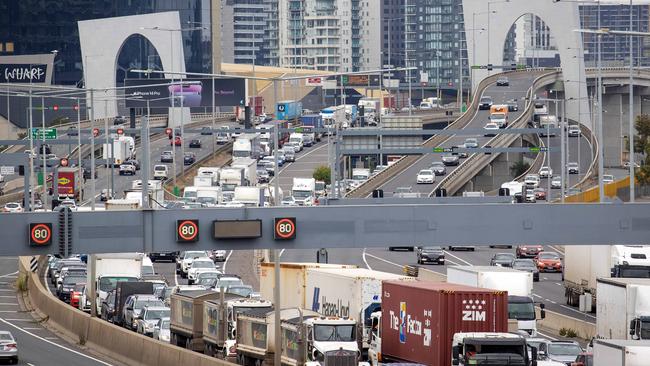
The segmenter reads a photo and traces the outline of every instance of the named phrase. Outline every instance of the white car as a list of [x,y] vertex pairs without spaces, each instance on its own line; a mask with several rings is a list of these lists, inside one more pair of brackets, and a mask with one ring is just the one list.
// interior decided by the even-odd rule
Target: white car
[[539,173],[539,177],[542,178],[547,178],[553,175],[553,169],[547,166],[544,166],[540,168]]
[[286,196],[288,197],[284,197],[281,203],[281,206],[298,206],[298,205],[295,199],[291,196]]
[[160,341],[169,343],[170,339],[170,318],[160,318],[158,322],[154,328],[153,333],[153,338]]
[[498,124],[493,122],[488,122],[484,127],[485,132],[484,136],[487,137],[493,137],[497,134],[494,132],[499,130],[499,126]]
[[300,144],[293,142],[288,142],[283,145],[283,148],[292,148],[294,151],[294,153],[297,153],[301,151],[301,147]]
[[579,174],[579,164],[576,162],[570,162],[568,163],[567,164],[567,169],[569,174]]
[[478,140],[479,139],[473,138],[468,138],[465,140],[464,147],[467,148],[477,148],[479,147]]
[[568,128],[568,136],[571,137],[580,137],[581,133],[579,126],[575,125],[570,125]]
[[432,169],[424,169],[419,171],[417,175],[417,184],[433,184],[435,181],[435,175]]
[[603,175],[603,180],[604,184],[608,184],[614,182],[615,179],[613,175]]
[[[624,162],[623,166],[624,168],[628,168],[629,170],[630,166],[630,162],[629,161],[625,161],[627,162]],[[639,168],[641,166],[636,162],[635,161],[634,166],[635,168]]]
[[561,176],[554,176],[551,181],[551,188],[554,189],[559,189],[562,187],[562,183]]
[[136,166],[129,163],[124,163],[119,166],[119,175],[135,175],[136,173]]
[[21,204],[16,202],[10,202],[4,205],[2,212],[20,213],[23,212],[23,208]]
[[540,181],[540,177],[538,175],[532,174],[530,174],[525,177],[524,182],[527,187],[537,188],[539,185]]
[[178,269],[182,278],[186,278],[190,267],[191,267],[192,263],[195,259],[209,258],[208,252],[204,251],[185,251],[183,257],[180,262]]
[[165,165],[155,165],[154,167],[154,171],[153,178],[159,180],[164,180],[168,179],[169,168]]
[[208,257],[204,258],[199,258],[194,260],[188,270],[188,284],[191,285],[194,283],[197,277],[200,272],[215,271],[216,267],[212,259]]
[[525,201],[531,203],[535,203],[536,201],[536,197],[534,191],[535,190],[526,190],[525,197]]
[[213,254],[212,257],[214,261],[225,261],[227,256],[227,251],[225,250],[213,250]]

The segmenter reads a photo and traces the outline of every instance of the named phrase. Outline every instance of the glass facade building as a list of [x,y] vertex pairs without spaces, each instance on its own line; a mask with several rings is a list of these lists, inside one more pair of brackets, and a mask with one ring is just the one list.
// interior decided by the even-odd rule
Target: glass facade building
[[[47,53],[56,50],[54,82],[58,84],[81,84],[83,77],[83,66],[79,41],[77,21],[85,20],[173,11],[178,11],[182,28],[197,27],[205,27],[205,29],[183,32],[183,45],[187,72],[212,72],[212,35],[210,15],[211,7],[211,0],[71,0],[51,1],[21,0],[21,1],[0,1],[0,55],[17,55]],[[142,37],[136,36],[128,39],[119,57],[116,76],[119,84],[123,78],[128,68],[160,67],[160,60],[148,41]]]

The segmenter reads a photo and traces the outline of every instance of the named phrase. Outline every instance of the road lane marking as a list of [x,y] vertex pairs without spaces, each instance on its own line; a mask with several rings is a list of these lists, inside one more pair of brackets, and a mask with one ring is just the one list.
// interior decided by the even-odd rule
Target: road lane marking
[[560,305],[560,307],[571,311],[591,318],[595,320],[596,318],[597,317],[589,314],[590,313],[585,313],[570,307],[565,305]]
[[61,345],[54,342],[50,340],[37,335],[17,326],[10,322],[9,322],[2,318],[0,318],[0,322],[4,323],[13,328],[42,341],[62,349],[78,355],[94,361],[103,365],[112,366],[112,365],[96,358],[90,356],[82,353],[70,348]]
[[[314,149],[310,149],[308,152],[304,153],[297,157],[296,157],[295,161],[290,163],[286,163],[278,172],[278,176],[280,176],[283,172],[294,164],[298,162],[305,157],[308,156],[317,151],[328,146],[328,144],[326,143]],[[277,177],[273,177],[269,182],[270,185],[276,178]]]
[[368,269],[371,270],[373,270],[372,269],[368,263],[367,261],[366,254],[367,256],[366,249],[367,248],[364,248],[362,253],[362,257],[363,261]]
[[446,255],[448,255],[460,261],[461,262],[467,264],[465,265],[473,266],[473,264],[453,254],[452,255],[450,251],[444,251]]
[[282,249],[281,250],[278,256],[279,257],[281,258],[285,250],[284,248]]
[[226,269],[227,263],[231,256],[233,252],[231,249],[224,261],[222,267],[222,272],[225,273],[226,273]]
[[533,294],[533,296],[538,298],[542,298],[542,296],[535,294]]
[[544,333],[542,333],[538,331],[536,332],[543,337],[547,338],[553,341],[557,341],[558,339]]
[[15,272],[3,275],[0,275],[0,278],[9,277],[14,277],[17,273],[18,275],[18,271],[15,271]]
[[[369,253],[366,253],[366,256],[377,259],[377,260],[402,268],[405,266],[387,260]],[[435,273],[437,274],[441,274],[438,272],[436,272],[425,268],[419,267],[420,270],[422,270]]]

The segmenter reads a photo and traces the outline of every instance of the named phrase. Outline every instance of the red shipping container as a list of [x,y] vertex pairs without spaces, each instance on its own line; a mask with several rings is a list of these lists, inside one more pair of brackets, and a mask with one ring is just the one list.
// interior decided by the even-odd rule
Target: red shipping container
[[249,98],[249,105],[254,116],[258,116],[262,114],[264,109],[264,98],[261,96],[252,96],[250,97]]
[[460,332],[507,332],[508,312],[507,292],[472,287],[447,283],[418,281],[414,282],[384,281],[382,286],[382,315],[381,336],[382,360],[398,360],[433,366],[451,366],[451,343],[454,334]]
[[78,172],[77,168],[59,168],[58,173],[58,177],[57,188],[59,196],[74,197],[76,196],[75,187],[76,189],[76,183],[75,179]]

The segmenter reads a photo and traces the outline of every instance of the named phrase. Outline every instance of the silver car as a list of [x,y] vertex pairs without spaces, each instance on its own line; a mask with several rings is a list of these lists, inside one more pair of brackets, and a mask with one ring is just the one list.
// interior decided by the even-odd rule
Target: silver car
[[18,350],[17,343],[12,334],[8,331],[0,331],[0,359],[6,359],[15,364],[18,363]]
[[446,168],[444,163],[442,162],[433,162],[431,166],[431,170],[433,170],[434,174],[437,176],[445,175],[446,173]]
[[148,336],[152,336],[156,325],[161,318],[170,318],[170,308],[162,306],[145,306],[142,311],[141,315],[136,318],[136,327],[137,333],[142,334]]
[[455,166],[459,165],[459,159],[458,155],[444,155],[442,158],[442,163],[446,166]]
[[158,323],[155,325],[153,333],[153,338],[165,342],[170,342],[170,318],[163,318],[158,320]]

